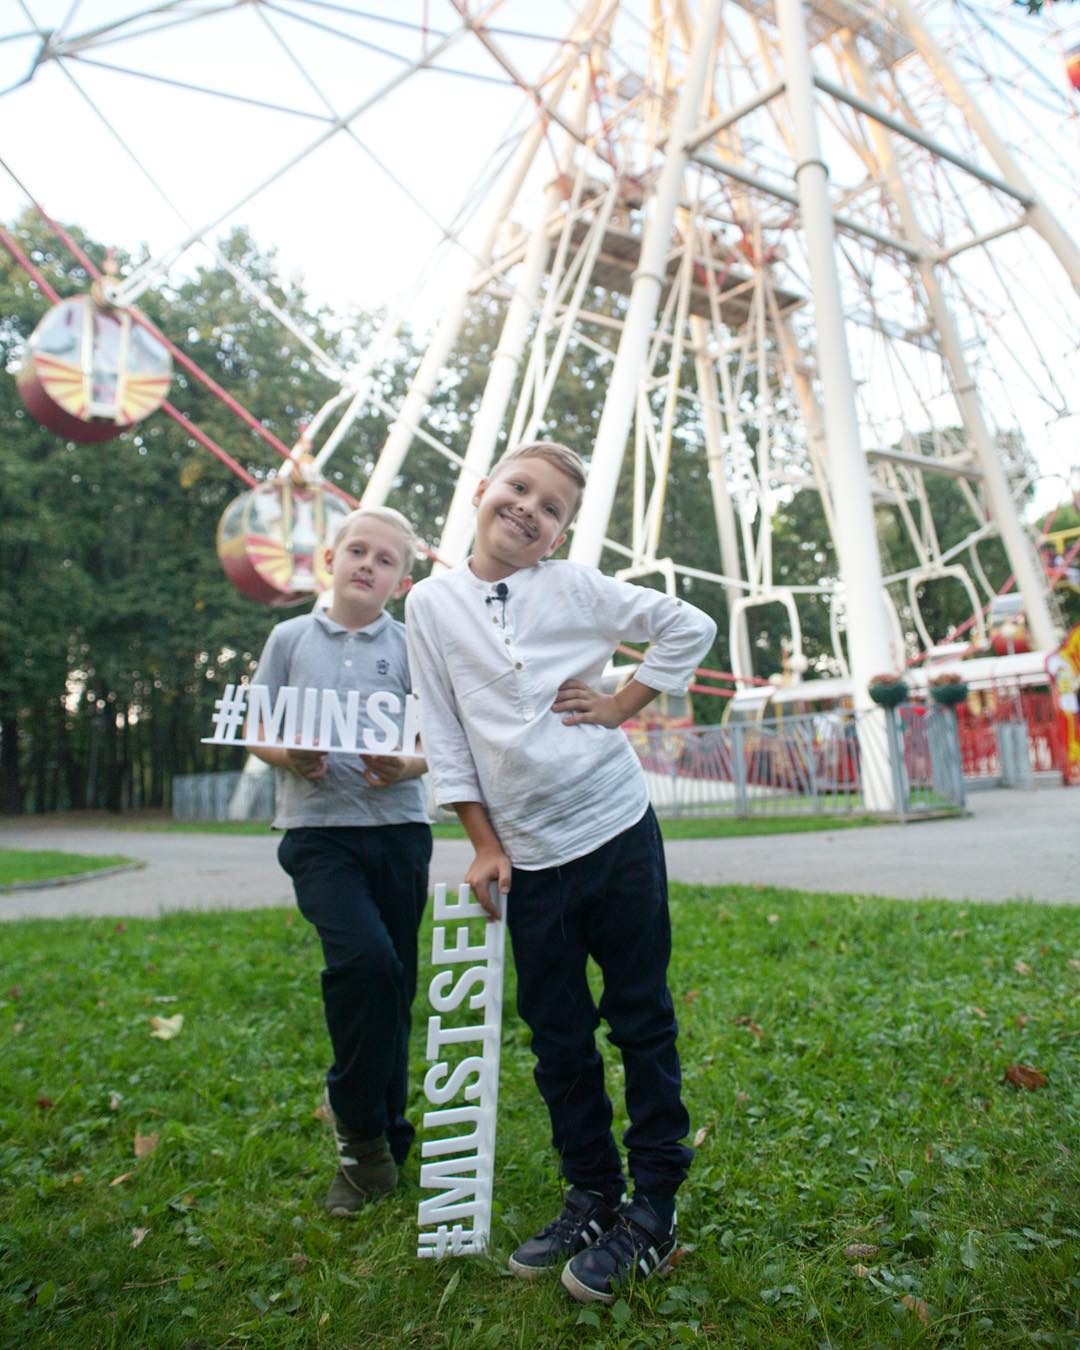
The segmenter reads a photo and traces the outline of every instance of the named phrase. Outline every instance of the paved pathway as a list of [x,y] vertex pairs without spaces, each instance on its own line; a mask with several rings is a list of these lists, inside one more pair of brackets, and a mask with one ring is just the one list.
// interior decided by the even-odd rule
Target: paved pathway
[[[987,791],[970,796],[970,818],[809,834],[668,842],[669,873],[674,880],[710,883],[733,882],[917,898],[937,896],[959,900],[999,901],[1017,897],[1052,903],[1080,903],[1080,790],[1044,787],[1034,791]],[[276,838],[118,829],[106,823],[82,823],[77,817],[8,819],[0,824],[0,847],[52,849],[84,853],[121,854],[146,862],[143,869],[55,888],[0,894],[0,918],[55,917],[70,915],[156,915],[174,909],[258,908],[293,903],[290,881],[276,864]],[[465,841],[437,840],[431,879],[456,884],[463,874],[471,853]]]

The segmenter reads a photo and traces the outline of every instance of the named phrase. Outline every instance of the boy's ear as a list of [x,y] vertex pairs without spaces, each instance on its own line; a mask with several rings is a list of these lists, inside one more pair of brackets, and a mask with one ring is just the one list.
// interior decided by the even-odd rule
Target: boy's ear
[[333,572],[334,551],[332,547],[327,547],[324,551],[324,557],[326,569],[329,573]]
[[474,507],[478,505],[491,479],[486,477],[481,479],[474,493],[472,500],[472,504]]
[[410,574],[406,574],[401,577],[393,593],[392,598],[399,598],[406,594],[412,587],[413,580]]
[[563,532],[554,542],[543,556],[546,558],[558,551],[567,538],[567,533]]

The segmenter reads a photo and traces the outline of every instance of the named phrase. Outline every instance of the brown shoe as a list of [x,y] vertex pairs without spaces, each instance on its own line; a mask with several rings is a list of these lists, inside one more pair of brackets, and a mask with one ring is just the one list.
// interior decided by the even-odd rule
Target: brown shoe
[[327,1213],[333,1217],[348,1217],[356,1213],[367,1203],[394,1190],[397,1183],[397,1170],[384,1134],[368,1139],[359,1138],[349,1130],[333,1111],[327,1094],[325,1105],[333,1131],[338,1155],[339,1165],[326,1197],[325,1206]]

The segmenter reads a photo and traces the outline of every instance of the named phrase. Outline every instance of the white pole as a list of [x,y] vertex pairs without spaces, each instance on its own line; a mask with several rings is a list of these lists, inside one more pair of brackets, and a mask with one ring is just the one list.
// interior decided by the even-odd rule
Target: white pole
[[[362,506],[369,507],[383,505],[391,491],[418,426],[421,422],[439,376],[448,359],[460,332],[475,278],[486,271],[492,259],[499,232],[510,213],[522,184],[545,137],[546,121],[538,116],[522,141],[504,191],[495,203],[487,225],[485,236],[476,253],[464,262],[458,290],[446,308],[387,437],[362,497]],[[582,39],[582,30],[596,10],[598,0],[594,0],[586,14],[576,19],[567,40],[566,62],[552,86],[550,101],[558,101],[578,64],[577,42]]]
[[[462,467],[459,473],[437,551],[439,556],[434,572],[464,561],[473,534],[475,515],[472,504],[477,486],[491,465],[497,440],[517,377],[530,326],[535,315],[541,282],[552,250],[550,223],[563,199],[563,181],[573,168],[578,139],[571,131],[555,176],[547,188],[514,288],[490,367],[480,405],[476,412]],[[591,90],[585,71],[579,69],[579,88],[570,126],[584,130]]]
[[[708,350],[709,325],[701,316],[691,316],[689,321],[712,497],[723,573],[735,581],[743,579],[733,507],[727,483],[723,446],[723,433],[718,404],[719,398],[714,360]],[[744,619],[737,638],[741,651],[743,669],[750,669],[751,663],[748,647],[748,633]],[[742,593],[738,585],[725,585],[725,593],[729,614]]]
[[1006,143],[992,125],[953,68],[945,52],[934,38],[909,0],[891,0],[902,26],[919,50],[949,98],[958,106],[997,164],[1008,183],[1033,201],[1026,213],[1030,223],[1044,238],[1056,255],[1076,288],[1080,291],[1080,251],[1069,234],[1041,199]]
[[719,25],[721,0],[703,0],[688,67],[683,79],[667,145],[667,152],[656,190],[652,213],[645,227],[638,265],[634,274],[627,313],[593,449],[589,475],[570,552],[570,558],[596,566],[599,561],[624,456],[637,393],[638,382],[660,296],[666,280],[666,264],[672,228],[688,157],[685,145],[697,127],[715,36]]
[[[869,471],[859,436],[855,395],[845,331],[827,175],[818,134],[809,45],[801,0],[778,0],[776,5],[796,153],[796,176],[811,279],[836,526],[836,549],[847,602],[849,647],[856,710],[870,708],[868,682],[875,673],[889,668],[891,654],[888,620],[882,595],[883,581],[873,512]],[[881,756],[880,745],[862,744],[864,737],[877,739],[878,719],[859,718],[862,763],[869,764]],[[866,786],[869,809],[887,809],[897,806],[890,783],[880,781]]]
[[[1037,562],[1035,552],[1021,522],[1002,463],[982,412],[975,381],[964,355],[961,339],[938,279],[929,242],[925,237],[886,130],[877,121],[870,121],[870,132],[905,233],[924,253],[924,259],[917,266],[962,418],[977,454],[989,502],[1024,603],[1028,624],[1037,647],[1046,651],[1057,645],[1057,635],[1048,600],[1042,569]],[[843,38],[843,49],[863,99],[872,100],[873,94],[869,75],[852,35]]]

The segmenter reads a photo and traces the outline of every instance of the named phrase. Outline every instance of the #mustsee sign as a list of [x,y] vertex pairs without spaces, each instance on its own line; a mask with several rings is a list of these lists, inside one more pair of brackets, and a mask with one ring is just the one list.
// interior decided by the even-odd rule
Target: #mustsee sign
[[391,691],[375,691],[364,700],[362,717],[359,691],[347,691],[343,701],[337,690],[281,686],[274,697],[268,685],[229,685],[215,702],[212,736],[201,739],[205,744],[271,748],[277,746],[340,753],[419,755],[419,699],[412,693],[403,697]]

